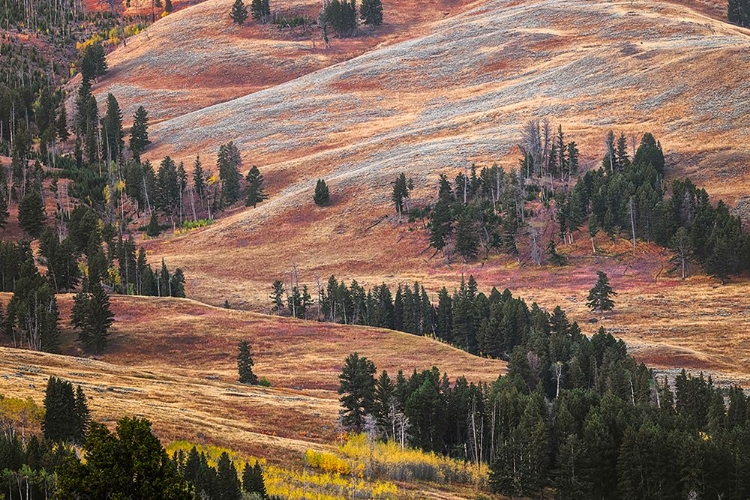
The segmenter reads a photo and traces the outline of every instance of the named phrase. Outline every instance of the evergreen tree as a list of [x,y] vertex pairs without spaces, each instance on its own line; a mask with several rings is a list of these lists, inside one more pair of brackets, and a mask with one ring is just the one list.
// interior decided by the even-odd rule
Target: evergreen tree
[[194,498],[192,491],[152,431],[150,421],[143,419],[126,417],[119,421],[114,435],[102,424],[92,422],[84,448],[84,462],[74,459],[66,461],[58,470],[58,494],[60,498],[117,498],[179,500],[189,500]]
[[341,38],[351,36],[356,32],[357,26],[357,12],[355,0],[332,0],[326,4],[324,11],[325,24],[330,24],[337,35]]
[[589,292],[587,300],[587,306],[593,311],[603,312],[613,309],[614,303],[610,298],[617,295],[610,286],[608,276],[602,271],[597,271],[598,280],[594,287]]
[[236,145],[231,140],[228,144],[220,145],[217,161],[217,167],[222,184],[221,203],[223,207],[229,206],[239,199],[240,195],[240,177],[239,168],[241,164],[241,160],[240,153]]
[[185,291],[185,279],[184,274],[181,268],[176,268],[174,273],[170,279],[170,293],[172,297],[182,298],[186,298]]
[[253,20],[259,20],[263,23],[265,23],[271,14],[270,8],[270,4],[269,0],[252,0],[251,3],[250,9]]
[[383,20],[383,9],[381,0],[362,0],[360,7],[360,15],[366,25],[378,26],[382,24]]
[[147,227],[146,234],[150,237],[158,237],[161,231],[158,220],[157,215],[155,210],[152,211],[149,223]]
[[9,217],[9,214],[7,202],[7,196],[5,187],[4,176],[4,167],[0,167],[0,229],[4,228]]
[[71,325],[79,330],[78,339],[86,350],[100,353],[106,346],[109,334],[109,329],[114,321],[114,315],[110,309],[109,298],[100,283],[91,283],[91,293],[87,294],[82,291],[75,296],[71,316]]
[[456,227],[456,234],[455,238],[456,244],[456,252],[463,257],[465,262],[468,262],[476,257],[479,249],[479,237],[478,230],[476,226],[472,207],[467,205],[464,209],[458,219]]
[[56,134],[59,140],[63,142],[66,142],[70,136],[67,125],[67,112],[64,104],[60,106],[60,110],[55,124],[55,128]]
[[248,11],[242,0],[235,0],[231,11],[230,16],[233,22],[241,26],[246,20],[248,16]]
[[563,266],[566,262],[566,258],[562,255],[557,252],[555,244],[553,240],[550,240],[546,248],[547,254],[549,255],[549,259],[552,264],[556,266]]
[[108,162],[116,162],[120,159],[124,145],[123,139],[124,135],[122,124],[122,113],[120,109],[119,104],[113,94],[109,93],[107,97],[107,104],[106,113],[101,122],[102,128],[102,152],[105,156]]
[[78,284],[80,277],[80,270],[77,262],[74,245],[69,237],[60,242],[57,235],[50,228],[46,228],[40,239],[40,251],[42,258],[42,263],[47,266],[47,277],[55,289],[56,293],[73,289]]
[[272,299],[273,306],[271,311],[275,313],[280,314],[284,304],[283,300],[284,290],[284,286],[282,280],[275,280],[272,286],[272,294],[268,297]]
[[397,213],[400,221],[402,215],[404,200],[408,199],[410,195],[410,190],[409,185],[411,181],[407,181],[405,174],[402,172],[393,183],[393,188],[391,198],[395,205]]
[[249,493],[254,493],[264,499],[268,497],[261,467],[258,461],[256,461],[254,466],[252,466],[248,463],[245,464],[242,475],[242,486],[245,491]]
[[441,199],[437,203],[432,211],[429,224],[430,238],[430,245],[438,251],[445,250],[448,239],[453,232],[452,221],[452,217],[449,204],[445,201]]
[[215,497],[220,500],[242,500],[242,495],[241,484],[234,464],[229,457],[228,453],[225,450],[220,456],[217,465],[217,491]]
[[90,412],[86,400],[86,395],[79,384],[76,389],[75,400],[76,434],[73,439],[79,443],[83,443],[85,439],[91,420]]
[[59,332],[58,328],[59,314],[55,294],[47,280],[40,276],[29,251],[28,258],[21,266],[14,293],[7,307],[6,329],[11,335],[14,346],[19,347],[26,346],[31,349],[49,352],[59,352]]
[[84,422],[88,409],[84,413],[85,398],[80,403],[76,399],[72,384],[68,381],[54,377],[49,377],[47,384],[44,401],[45,411],[44,420],[42,424],[45,438],[57,442],[79,442],[84,435],[86,422]]
[[172,12],[173,10],[173,6],[171,0],[165,0],[164,7],[164,12],[166,12],[168,14]]
[[313,199],[316,205],[320,206],[324,206],[328,204],[330,200],[330,195],[328,187],[323,179],[318,179],[316,185],[314,194]]
[[140,155],[151,142],[148,137],[148,114],[143,106],[139,106],[134,115],[134,119],[130,134],[129,146],[136,162],[140,163]]
[[201,162],[199,156],[196,156],[193,172],[193,180],[195,192],[200,200],[201,206],[203,203],[205,193],[206,183],[206,177],[203,171]]
[[42,198],[38,190],[33,189],[28,191],[19,204],[18,209],[18,217],[19,225],[27,234],[33,238],[37,238],[42,234],[46,220],[46,216]]
[[239,383],[255,385],[258,383],[258,378],[253,372],[252,367],[254,366],[254,362],[251,356],[249,343],[246,341],[241,341],[239,345],[239,350],[237,358],[239,377]]
[[365,357],[360,357],[356,352],[349,355],[346,359],[339,378],[340,384],[338,391],[343,409],[341,413],[343,425],[359,433],[364,429],[365,415],[371,415],[373,411],[376,381],[374,375],[376,371],[374,363]]
[[246,206],[251,206],[255,209],[256,204],[266,200],[268,197],[264,191],[264,179],[258,168],[256,166],[252,166],[246,177],[246,180],[248,184],[248,191],[246,201]]

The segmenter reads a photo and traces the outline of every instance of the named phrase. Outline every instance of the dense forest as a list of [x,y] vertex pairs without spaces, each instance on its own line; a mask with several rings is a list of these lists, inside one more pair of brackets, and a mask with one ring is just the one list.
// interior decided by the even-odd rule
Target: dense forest
[[750,458],[750,416],[748,399],[741,388],[718,389],[710,378],[681,373],[671,383],[628,355],[626,345],[601,329],[590,337],[582,335],[577,323],[570,323],[559,306],[551,313],[505,294],[490,293],[489,308],[499,310],[514,303],[524,314],[507,321],[503,343],[511,338],[508,373],[492,384],[473,384],[460,377],[453,382],[437,368],[409,374],[377,373],[374,363],[353,353],[346,360],[340,376],[341,420],[345,427],[470,461],[490,464],[490,489],[509,496],[540,496],[545,490],[551,497],[577,499],[710,498],[745,499],[750,493],[750,481],[746,473]]

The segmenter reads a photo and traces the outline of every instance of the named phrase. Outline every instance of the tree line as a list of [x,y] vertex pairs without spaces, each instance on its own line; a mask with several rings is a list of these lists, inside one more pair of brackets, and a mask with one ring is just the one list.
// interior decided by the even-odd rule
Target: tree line
[[682,372],[670,383],[628,354],[625,344],[602,329],[590,337],[582,334],[576,322],[571,323],[559,306],[551,313],[519,302],[528,313],[527,326],[509,356],[508,374],[491,384],[467,382],[462,376],[452,380],[436,367],[409,375],[399,371],[394,378],[383,370],[379,375],[373,362],[354,353],[346,359],[340,375],[341,424],[352,431],[374,433],[385,439],[490,466],[490,490],[512,496],[538,496],[546,492],[562,499],[613,498],[712,498],[743,499],[750,493],[750,481],[745,473],[750,455],[750,402],[740,387],[717,388],[710,378]]

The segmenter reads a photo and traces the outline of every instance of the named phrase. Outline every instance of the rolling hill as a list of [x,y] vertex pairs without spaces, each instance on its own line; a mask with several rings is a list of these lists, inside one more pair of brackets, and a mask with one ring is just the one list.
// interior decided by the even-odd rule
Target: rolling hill
[[[41,405],[48,375],[62,377],[84,387],[94,419],[112,422],[127,414],[148,417],[163,440],[183,439],[228,447],[275,461],[295,463],[308,447],[327,449],[336,441],[336,418],[338,414],[338,378],[344,358],[354,350],[373,360],[378,368],[395,375],[399,368],[408,373],[437,366],[453,377],[463,374],[471,381],[491,382],[506,370],[504,361],[481,359],[427,338],[379,329],[315,323],[218,308],[184,299],[177,299],[112,296],[115,319],[107,352],[99,357],[80,357],[71,331],[63,336],[63,355],[58,355],[0,347],[0,394],[18,397],[30,396]],[[237,343],[245,339],[251,342],[256,374],[267,377],[273,387],[245,386],[237,382]],[[73,296],[58,296],[63,324],[67,324]],[[0,294],[0,300],[7,304],[10,294]]]
[[[580,145],[584,166],[597,167],[603,152],[603,138],[609,128],[633,138],[649,130],[662,142],[667,158],[667,180],[688,175],[699,185],[741,210],[747,203],[750,120],[750,32],[716,19],[719,3],[537,1],[513,2],[494,0],[456,7],[446,19],[430,20],[429,16],[384,28],[384,42],[376,46],[374,34],[353,40],[333,40],[333,50],[311,49],[309,40],[286,38],[257,25],[238,31],[223,14],[230,3],[211,0],[169,16],[110,56],[111,73],[96,87],[98,92],[114,91],[126,111],[142,103],[161,120],[152,127],[153,144],[146,155],[156,163],[166,154],[190,164],[197,153],[210,166],[220,144],[233,140],[243,153],[244,171],[258,164],[266,179],[271,199],[254,209],[234,208],[212,225],[183,236],[144,242],[151,253],[185,269],[190,297],[216,305],[223,303],[268,312],[271,281],[288,277],[293,266],[312,288],[332,275],[366,285],[422,282],[433,295],[442,286],[455,287],[463,274],[475,274],[482,289],[507,287],[550,308],[560,303],[580,323],[592,319],[582,303],[597,269],[607,270],[621,293],[615,315],[603,323],[639,349],[640,356],[661,365],[722,371],[745,380],[742,312],[733,312],[748,289],[744,281],[715,290],[711,281],[697,276],[683,283],[667,276],[669,254],[642,243],[633,255],[624,242],[597,242],[602,251],[593,256],[586,241],[561,247],[572,265],[557,271],[498,255],[474,264],[448,263],[430,249],[420,224],[398,223],[390,203],[390,182],[402,171],[414,180],[413,205],[434,201],[438,173],[454,174],[474,162],[483,167],[495,162],[508,168],[517,165],[520,130],[529,119],[547,117]],[[147,87],[162,80],[147,77],[169,71],[189,106]],[[310,202],[315,181],[323,176],[332,189],[332,207],[318,208]],[[731,350],[716,331],[716,324],[731,332]],[[244,64],[250,59],[274,67],[270,73]],[[695,296],[707,298],[698,305],[708,321],[696,321]],[[405,12],[414,12],[439,6],[408,5]],[[117,91],[125,85],[142,86],[140,91]],[[386,3],[386,23],[397,8]],[[716,308],[711,298],[726,304]],[[591,334],[599,324],[584,328]]]

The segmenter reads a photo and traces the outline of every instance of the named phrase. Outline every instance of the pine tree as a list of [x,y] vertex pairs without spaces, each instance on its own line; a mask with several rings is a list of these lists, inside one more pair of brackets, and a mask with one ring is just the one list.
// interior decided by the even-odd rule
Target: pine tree
[[222,184],[221,203],[223,207],[229,206],[239,199],[240,195],[240,177],[239,168],[241,164],[241,158],[240,153],[236,145],[230,141],[229,143],[220,146],[217,161],[217,167]]
[[280,314],[284,306],[283,298],[284,292],[284,286],[282,280],[275,280],[272,286],[272,294],[268,297],[272,299],[273,306],[271,311]]
[[134,121],[130,133],[129,146],[133,155],[134,160],[138,163],[140,163],[140,155],[151,142],[148,137],[148,114],[143,106],[139,106],[134,115]]
[[109,334],[109,329],[114,321],[114,315],[110,309],[109,298],[100,283],[92,283],[90,294],[81,292],[74,297],[74,304],[71,315],[71,325],[79,330],[79,340],[86,350],[100,353],[106,346]]
[[168,14],[172,12],[173,10],[173,5],[171,1],[172,0],[165,0],[164,7],[164,12],[166,12]]
[[59,114],[56,121],[55,126],[56,133],[59,140],[63,142],[67,141],[70,135],[68,130],[67,123],[67,112],[64,103],[60,108]]
[[602,271],[597,271],[598,280],[594,287],[589,291],[587,306],[593,311],[603,312],[613,309],[614,303],[610,297],[618,295],[613,290],[609,283],[607,275]]
[[264,179],[258,168],[256,166],[252,166],[246,177],[246,180],[248,184],[248,191],[246,201],[246,206],[251,206],[255,209],[256,204],[266,200],[268,197],[264,191]]
[[364,21],[364,24],[368,25],[377,26],[381,25],[383,21],[383,8],[381,0],[362,0],[360,7],[360,15]]
[[220,455],[217,465],[217,494],[213,497],[223,500],[242,500],[241,484],[234,464],[226,451]]
[[44,398],[45,413],[44,420],[42,424],[45,438],[57,442],[79,442],[85,431],[83,423],[83,408],[77,408],[77,403],[72,384],[68,381],[54,377],[49,377]]
[[158,220],[157,215],[155,210],[152,211],[149,223],[147,227],[146,234],[150,237],[158,237],[161,231]]
[[270,9],[270,5],[269,0],[252,0],[251,3],[250,9],[253,20],[259,20],[264,24],[268,18],[271,14]]
[[258,378],[253,372],[252,367],[254,366],[254,362],[251,356],[250,345],[247,341],[241,341],[239,345],[239,350],[237,358],[239,377],[239,383],[255,385],[258,383]]
[[555,244],[553,240],[550,240],[546,248],[547,253],[549,257],[551,263],[556,266],[563,266],[566,262],[566,258],[562,255],[557,252]]
[[365,357],[360,357],[356,352],[349,355],[346,359],[339,378],[340,384],[338,392],[341,396],[340,401],[344,409],[341,412],[343,425],[360,433],[364,429],[365,415],[372,415],[374,403],[376,381],[374,375],[376,371],[374,363]]
[[79,384],[76,389],[75,400],[76,434],[73,439],[79,443],[83,443],[85,440],[86,433],[89,427],[91,420],[90,412],[86,401],[86,397],[84,391]]
[[393,188],[391,198],[395,205],[397,213],[400,221],[403,210],[404,201],[409,198],[410,194],[409,183],[406,178],[404,173],[402,172],[392,184]]
[[105,115],[101,122],[102,128],[102,153],[109,162],[116,162],[120,159],[124,145],[123,139],[124,135],[122,124],[122,113],[120,109],[119,104],[113,94],[109,93],[107,97],[107,106]]
[[27,259],[21,266],[19,274],[15,284],[15,291],[7,307],[6,329],[12,337],[14,347],[27,346],[31,349],[49,352],[59,352],[59,332],[58,328],[59,314],[55,294],[47,280],[40,276],[29,250]]
[[248,16],[248,11],[242,0],[235,0],[231,11],[230,16],[233,22],[241,26],[246,20]]
[[45,211],[41,195],[37,190],[33,189],[28,191],[19,204],[18,211],[18,216],[19,226],[28,234],[33,238],[38,238],[43,231],[46,219]]
[[[5,190],[5,182],[0,182],[0,228],[4,228],[9,217],[9,213],[7,203],[7,196]],[[4,176],[4,167],[0,167],[0,181],[5,181],[1,178]]]
[[470,205],[464,208],[458,219],[456,227],[456,252],[463,257],[465,262],[468,262],[476,257],[479,249],[479,234],[475,223],[474,210]]
[[330,195],[328,187],[323,179],[318,179],[316,185],[314,194],[313,199],[316,205],[320,206],[324,206],[328,204],[330,200]]
[[249,493],[254,493],[264,499],[268,497],[265,485],[262,469],[258,461],[256,461],[253,467],[248,463],[245,464],[242,475],[242,488]]

